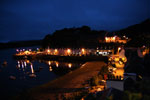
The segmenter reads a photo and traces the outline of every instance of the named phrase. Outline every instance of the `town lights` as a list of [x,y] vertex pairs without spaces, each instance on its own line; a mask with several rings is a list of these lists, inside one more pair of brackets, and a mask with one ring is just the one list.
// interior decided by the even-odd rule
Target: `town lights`
[[83,47],[81,50],[83,55],[84,53],[85,55],[85,49]]
[[58,54],[58,50],[56,48],[54,51],[55,56],[56,55]]
[[118,51],[122,50],[121,49],[121,47],[118,47]]
[[51,61],[48,61],[48,65],[51,65]]
[[59,67],[59,63],[57,61],[56,63],[56,67]]
[[106,36],[105,38],[106,42],[108,39]]
[[20,50],[16,49],[17,52],[20,52],[18,51]]
[[50,50],[48,48],[47,52],[50,53]]
[[69,62],[68,67],[71,68],[72,66],[71,62],[70,64]]
[[68,56],[71,52],[71,49],[67,49]]
[[116,37],[115,36],[111,39],[115,41]]
[[56,48],[55,50],[54,50],[56,54],[58,51]]

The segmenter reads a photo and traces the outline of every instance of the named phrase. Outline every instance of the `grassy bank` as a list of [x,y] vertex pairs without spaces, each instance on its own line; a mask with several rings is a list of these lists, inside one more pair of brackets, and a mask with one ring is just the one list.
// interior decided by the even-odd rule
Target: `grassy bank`
[[92,77],[98,74],[98,73],[102,67],[102,66],[107,65],[103,62],[99,61],[96,61],[92,62],[88,62],[84,64],[78,69],[75,70],[61,77],[50,82],[40,86],[31,89],[26,92],[25,92],[16,98],[14,99],[18,100],[22,99],[20,100],[55,100],[55,96],[61,92],[61,93],[64,92],[69,92],[74,91],[75,88],[76,90],[84,88],[83,84],[84,84],[86,80],[88,80]]

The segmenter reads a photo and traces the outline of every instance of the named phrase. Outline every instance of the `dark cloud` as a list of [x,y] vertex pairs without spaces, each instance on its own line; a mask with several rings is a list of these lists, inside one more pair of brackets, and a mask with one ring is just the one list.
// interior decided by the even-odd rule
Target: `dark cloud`
[[94,29],[100,30],[102,29],[112,31],[110,30],[115,30],[127,27],[127,26],[135,24],[140,22],[144,20],[149,17],[149,11],[150,13],[149,6],[149,0],[2,0],[0,3],[0,39],[7,40],[17,40],[42,39],[46,34],[54,32],[55,30],[67,27],[76,27],[84,25],[88,25]]

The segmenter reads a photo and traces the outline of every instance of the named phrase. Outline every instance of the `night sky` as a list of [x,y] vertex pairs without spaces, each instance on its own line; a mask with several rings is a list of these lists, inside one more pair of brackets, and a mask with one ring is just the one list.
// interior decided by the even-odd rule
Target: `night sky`
[[131,25],[139,23],[150,17],[150,0],[0,0],[0,42],[3,42],[19,40],[34,40],[43,39],[45,35],[50,34],[57,30],[64,28],[75,27],[79,27],[83,25],[87,25],[91,27],[92,29],[101,30],[108,30],[106,31],[118,30],[126,27]]

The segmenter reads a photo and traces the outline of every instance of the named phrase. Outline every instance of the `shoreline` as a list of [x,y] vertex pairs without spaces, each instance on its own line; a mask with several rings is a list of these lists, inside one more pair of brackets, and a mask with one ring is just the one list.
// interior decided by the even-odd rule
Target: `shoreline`
[[108,61],[108,57],[106,56],[96,56],[92,55],[86,56],[67,56],[53,55],[46,55],[42,54],[44,55],[13,55],[14,59],[20,60],[24,59],[35,60],[49,60],[64,61],[78,61],[76,62],[80,61],[84,62],[91,61],[103,61],[107,62]]
[[106,65],[107,64],[103,62],[105,61],[93,61],[91,62],[87,62],[84,64],[79,68],[71,72],[70,72],[63,76],[49,82],[40,86],[35,87],[31,89],[27,90],[27,93],[24,93],[18,96],[17,97],[15,100],[23,99],[24,97],[24,99],[33,100],[46,100],[50,99],[51,100],[56,100],[54,99],[56,94],[68,92],[69,94],[72,91],[85,90],[85,87],[83,85],[85,82],[94,76],[98,74],[98,73],[104,65]]

